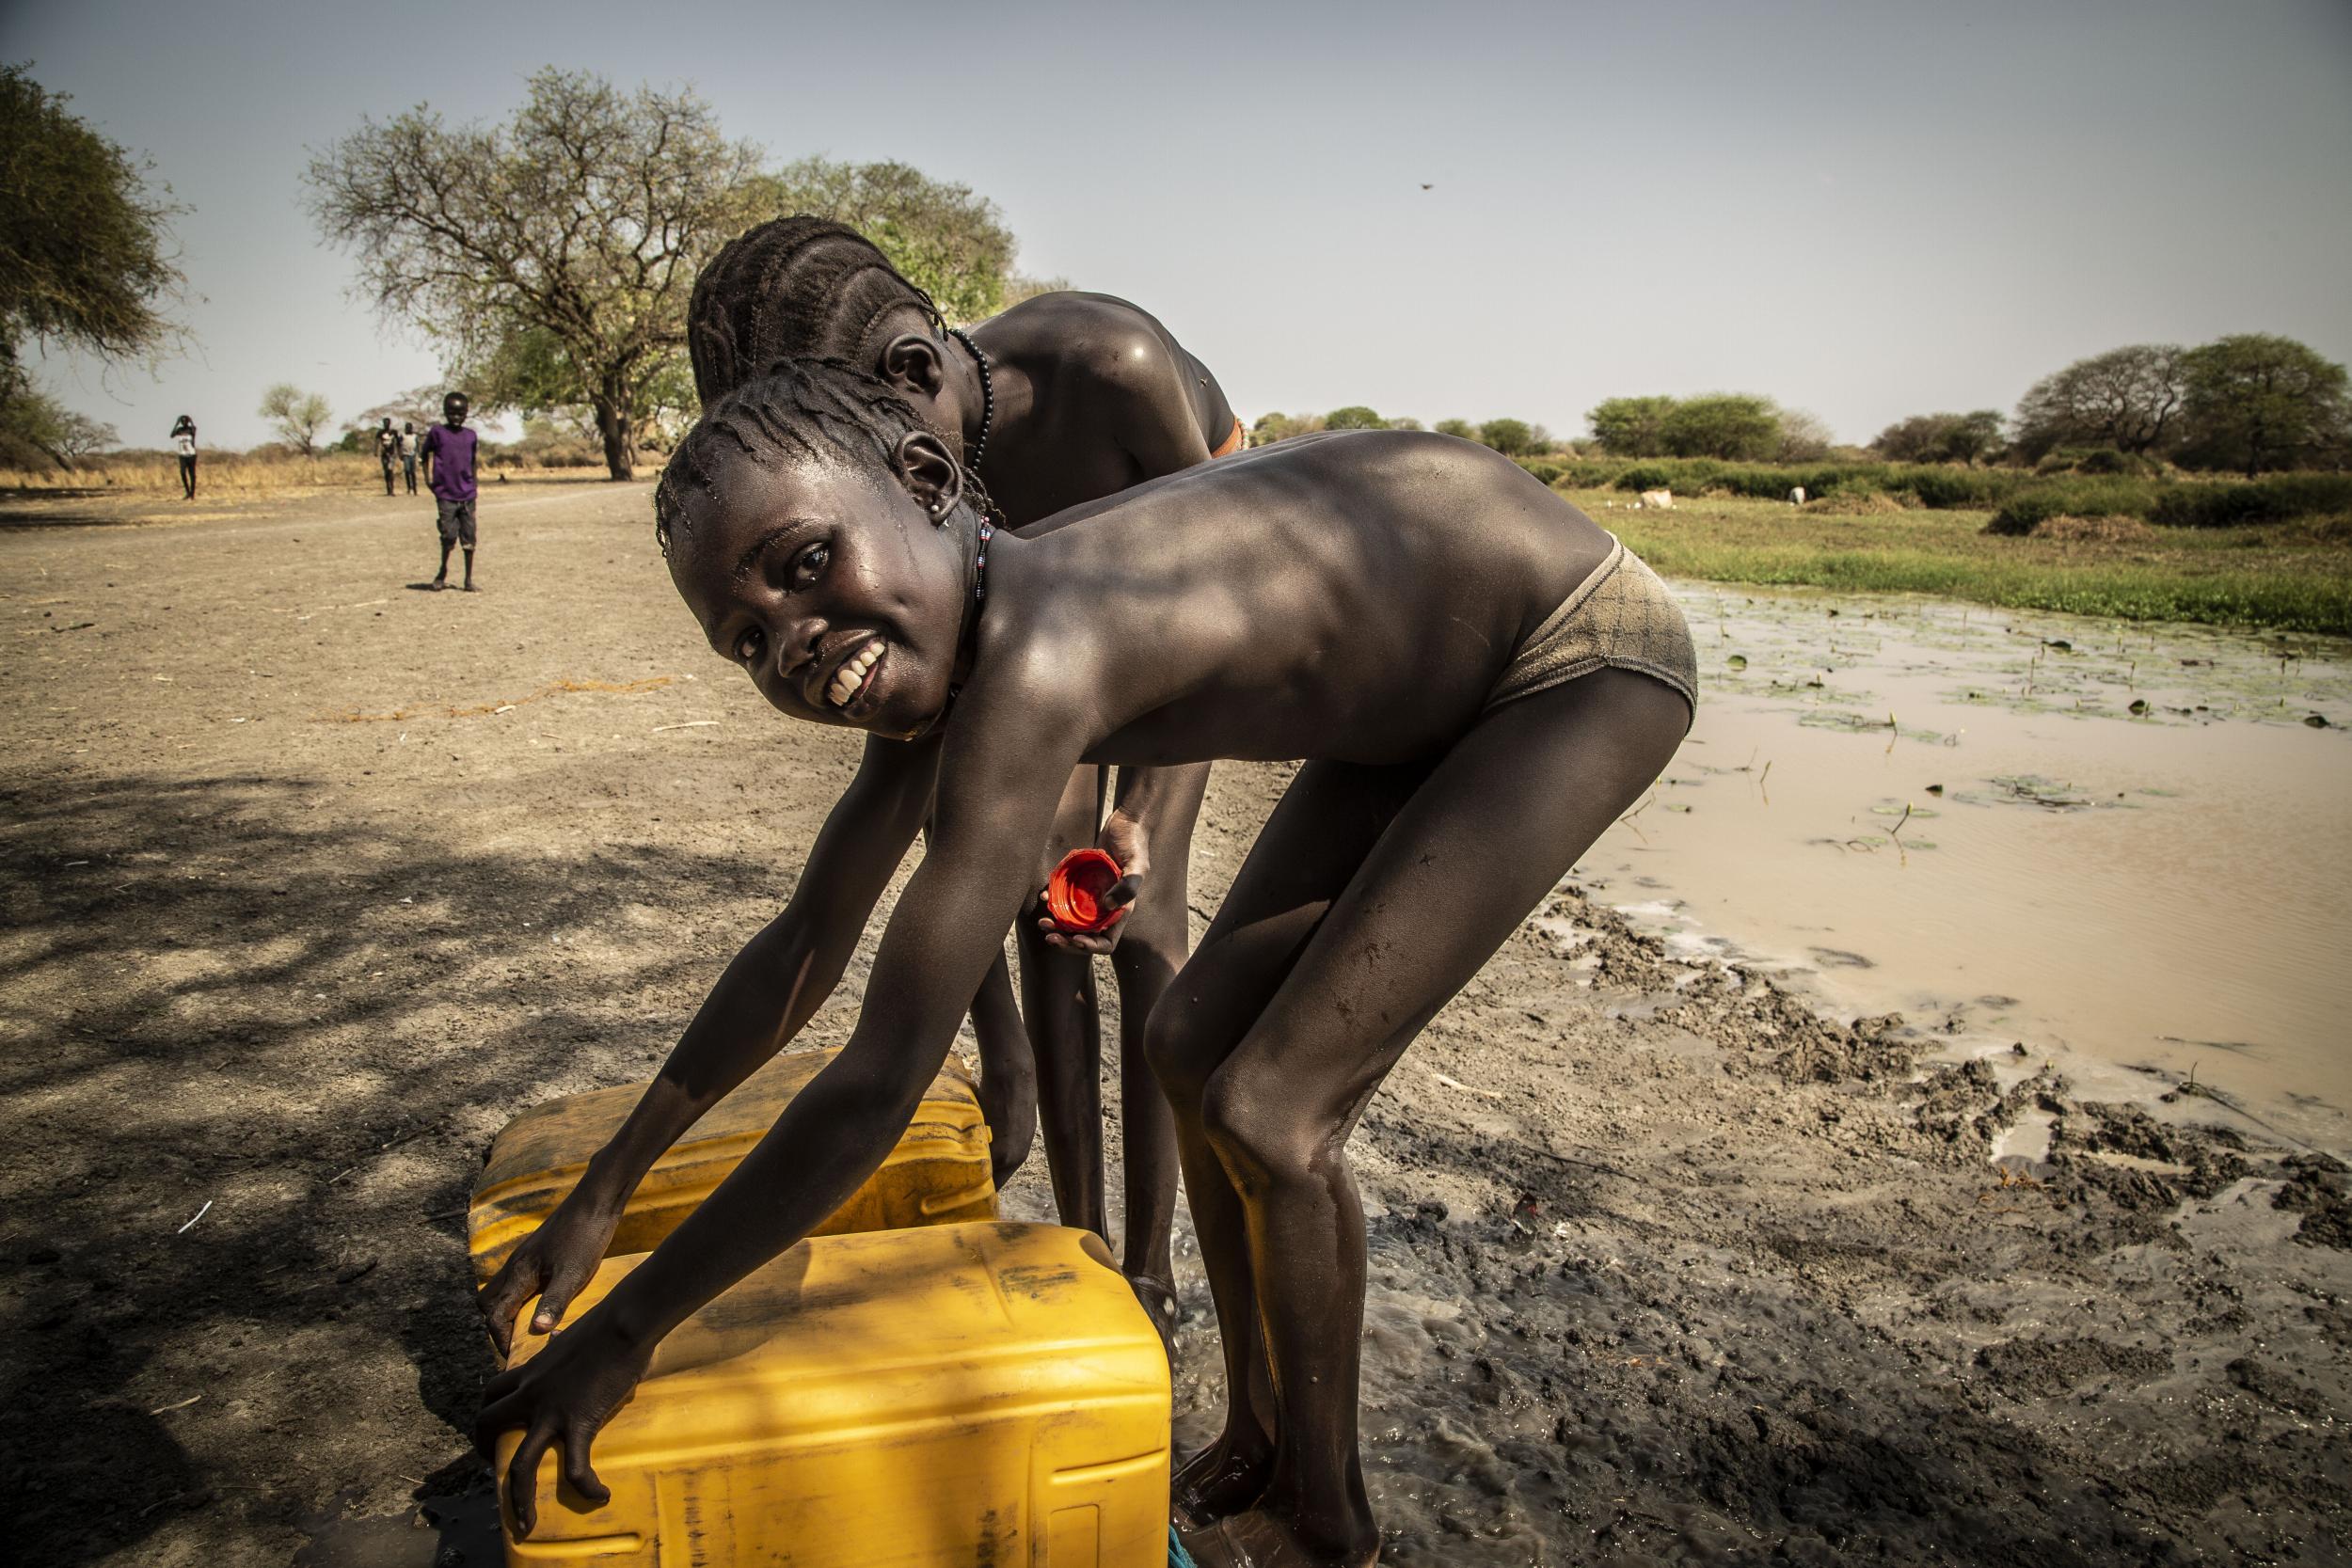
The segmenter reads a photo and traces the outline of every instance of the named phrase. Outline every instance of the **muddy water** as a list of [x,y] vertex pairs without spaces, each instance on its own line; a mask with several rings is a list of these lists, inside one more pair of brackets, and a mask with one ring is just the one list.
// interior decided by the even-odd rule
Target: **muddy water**
[[1677,942],[1803,975],[1834,1005],[1856,1012],[1900,1010],[1975,1039],[2028,1039],[2121,1069],[2198,1077],[2294,1135],[2340,1148],[2352,1141],[2352,644],[2003,610],[1911,597],[1843,595],[1677,583],[1700,644],[1705,701],[1691,737],[1654,796],[1589,854],[1577,879]]

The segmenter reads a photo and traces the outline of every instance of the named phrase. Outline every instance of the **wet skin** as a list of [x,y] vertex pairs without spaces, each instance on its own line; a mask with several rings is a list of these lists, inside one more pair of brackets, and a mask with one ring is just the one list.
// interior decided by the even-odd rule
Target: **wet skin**
[[[1001,957],[971,999],[994,1180],[1000,1188],[1025,1162],[1040,1115],[1059,1218],[1110,1239],[1104,1195],[1099,1015],[1091,954],[1108,954],[1120,990],[1124,1151],[1123,1269],[1165,1337],[1175,1326],[1171,1244],[1178,1166],[1172,1119],[1146,1064],[1142,1030],[1188,950],[1188,843],[1209,772],[1206,766],[1121,769],[1108,817],[1103,799],[1106,768],[1075,768],[1039,852],[1034,890],[1070,848],[1098,843],[1128,869],[1136,905],[1120,927],[1102,939],[1060,937],[1034,900],[1013,926],[1024,977],[1020,1006]],[[929,810],[937,751],[893,742],[869,744],[854,780],[826,821],[787,908],[742,950],[612,1142],[593,1158],[583,1180],[482,1292],[481,1305],[502,1349],[519,1306],[539,1294],[538,1327],[553,1328],[601,1260],[627,1200],[648,1168],[707,1110],[793,1038],[839,981],[872,907]],[[991,359],[994,401],[981,471],[1003,518],[1014,528],[1207,460],[1234,420],[1215,378],[1148,312],[1107,295],[1059,292],[1033,298],[972,330]],[[912,305],[884,313],[866,333],[875,372],[909,399],[959,459],[978,440],[984,406],[976,362]]]
[[[1305,438],[1153,482],[992,546],[984,611],[971,598],[974,518],[955,502],[960,470],[933,436],[900,440],[895,475],[841,463],[725,467],[673,546],[673,578],[711,641],[787,715],[903,738],[939,784],[933,844],[890,917],[852,1037],[728,1179],[628,1279],[532,1361],[490,1383],[476,1436],[524,1428],[506,1487],[525,1532],[538,1458],[559,1443],[569,1484],[599,1500],[588,1446],[675,1324],[803,1235],[878,1167],[910,1120],[1009,922],[1031,894],[1039,844],[1076,764],[1308,759],[1245,863],[1225,906],[1147,1026],[1152,1066],[1176,1113],[1180,1152],[1223,1334],[1230,1403],[1226,1433],[1184,1475],[1218,1484],[1183,1500],[1262,1561],[1364,1565],[1378,1554],[1355,1443],[1365,1237],[1343,1143],[1367,1101],[1409,1041],[1664,766],[1687,729],[1688,706],[1661,682],[1610,669],[1484,713],[1485,700],[1518,645],[1607,554],[1607,535],[1511,463],[1451,437],[1375,432]],[[1200,1550],[1233,1561],[1232,1543],[1204,1533]]]

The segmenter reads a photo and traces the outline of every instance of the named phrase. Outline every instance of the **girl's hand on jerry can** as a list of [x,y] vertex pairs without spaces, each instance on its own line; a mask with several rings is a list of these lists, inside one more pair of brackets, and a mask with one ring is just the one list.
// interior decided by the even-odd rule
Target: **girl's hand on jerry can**
[[561,1445],[561,1482],[589,1505],[601,1508],[611,1496],[593,1469],[592,1448],[595,1436],[644,1378],[653,1346],[634,1342],[615,1328],[612,1313],[593,1310],[572,1327],[550,1338],[532,1358],[490,1380],[473,1433],[476,1449],[495,1465],[498,1438],[503,1433],[519,1428],[523,1433],[500,1484],[515,1540],[528,1539],[536,1522],[537,1469],[549,1448]]
[[516,1314],[534,1295],[539,1298],[530,1327],[533,1333],[550,1333],[562,1323],[568,1307],[597,1270],[619,1225],[623,1205],[592,1194],[585,1185],[574,1189],[541,1227],[517,1245],[476,1299],[501,1361],[510,1356]]

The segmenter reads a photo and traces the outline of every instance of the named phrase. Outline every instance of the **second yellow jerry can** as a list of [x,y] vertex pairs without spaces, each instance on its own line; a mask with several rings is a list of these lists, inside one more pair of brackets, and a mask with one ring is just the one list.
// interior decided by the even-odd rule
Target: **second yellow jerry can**
[[[578,1183],[590,1158],[612,1136],[647,1085],[634,1085],[559,1098],[523,1113],[497,1136],[473,1194],[468,1214],[469,1246],[477,1285],[488,1281],[516,1244],[537,1227]],[[912,1123],[881,1168],[815,1234],[916,1227],[993,1218],[995,1209],[987,1129],[971,1077],[952,1055],[927,1091]],[[608,1253],[614,1256],[650,1251],[685,1219],[771,1129],[784,1108],[838,1052],[823,1050],[783,1053],[748,1077],[651,1167],[630,1198]]]
[[[811,1239],[755,1272],[671,1333],[656,1350],[644,1381],[594,1441],[593,1463],[611,1497],[598,1509],[560,1484],[559,1453],[551,1449],[538,1467],[533,1536],[517,1543],[506,1519],[508,1564],[650,1568],[1162,1568],[1168,1537],[1170,1373],[1160,1338],[1097,1236],[1058,1227],[985,1223]],[[591,1307],[643,1259],[608,1259],[574,1309]],[[511,1366],[525,1363],[548,1341],[527,1331],[532,1303],[519,1314]],[[501,1475],[522,1435],[509,1431],[497,1446]]]

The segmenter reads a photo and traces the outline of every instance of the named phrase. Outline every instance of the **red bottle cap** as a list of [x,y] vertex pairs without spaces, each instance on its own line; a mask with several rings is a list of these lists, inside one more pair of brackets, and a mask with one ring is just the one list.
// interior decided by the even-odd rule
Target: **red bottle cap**
[[1103,900],[1123,874],[1114,858],[1099,848],[1084,847],[1072,851],[1054,870],[1045,888],[1047,911],[1059,929],[1074,933],[1097,933],[1110,929],[1125,917],[1131,905],[1107,908]]

